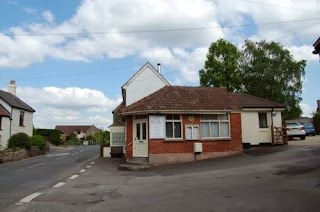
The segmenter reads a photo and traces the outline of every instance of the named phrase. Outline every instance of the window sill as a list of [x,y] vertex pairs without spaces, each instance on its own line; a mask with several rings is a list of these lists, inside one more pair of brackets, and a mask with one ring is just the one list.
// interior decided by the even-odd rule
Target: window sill
[[181,142],[179,143],[184,142],[186,141],[181,138],[177,139],[170,139],[166,138],[165,137],[164,142],[171,143],[178,143]]
[[200,141],[208,142],[213,141],[231,141],[232,140],[230,136],[229,138],[201,138]]
[[19,127],[26,127],[23,125],[19,125]]

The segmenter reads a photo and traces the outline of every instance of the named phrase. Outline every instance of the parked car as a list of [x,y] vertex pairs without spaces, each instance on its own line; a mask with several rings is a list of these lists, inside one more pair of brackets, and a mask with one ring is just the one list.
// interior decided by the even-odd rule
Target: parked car
[[315,136],[316,132],[315,133],[315,129],[313,125],[314,124],[308,123],[303,123],[306,134],[306,135],[310,135]]
[[291,138],[297,137],[301,139],[301,140],[305,140],[306,135],[306,131],[305,130],[304,125],[303,125],[298,122],[290,122],[292,123],[287,123],[287,131],[288,139],[291,140],[293,139]]

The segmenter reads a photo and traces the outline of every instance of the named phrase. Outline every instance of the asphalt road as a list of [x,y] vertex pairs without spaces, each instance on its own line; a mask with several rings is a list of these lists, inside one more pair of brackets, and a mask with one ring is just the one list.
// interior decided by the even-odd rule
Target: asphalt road
[[88,161],[94,160],[99,155],[99,146],[73,146],[75,147],[61,148],[51,148],[49,152],[45,155],[43,155],[18,161],[0,164],[0,211],[7,206],[18,202],[25,197],[39,190],[44,190],[53,186],[71,176],[77,173],[79,169],[84,168]]
[[153,211],[216,212],[234,211],[239,212],[258,211],[305,212],[318,212],[320,207],[320,136],[309,137],[304,141],[294,141],[284,146],[253,148],[245,151],[243,155],[159,167],[146,171],[135,172],[125,171],[119,171],[117,165],[121,163],[121,159],[97,158],[89,169],[74,180],[68,180],[58,188],[50,188],[43,190],[37,190],[42,193],[30,201],[19,205],[13,204],[3,211],[25,212],[34,211],[58,212],[63,211],[141,211]]

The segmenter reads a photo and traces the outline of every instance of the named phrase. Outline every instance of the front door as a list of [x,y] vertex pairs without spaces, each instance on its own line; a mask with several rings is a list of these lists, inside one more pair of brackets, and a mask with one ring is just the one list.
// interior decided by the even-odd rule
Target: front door
[[148,157],[148,151],[147,132],[147,121],[143,120],[136,120],[134,126],[133,139],[134,137],[133,146],[133,157]]

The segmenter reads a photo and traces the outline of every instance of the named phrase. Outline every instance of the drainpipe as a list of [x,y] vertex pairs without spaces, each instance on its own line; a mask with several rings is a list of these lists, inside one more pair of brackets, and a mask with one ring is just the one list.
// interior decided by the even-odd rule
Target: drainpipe
[[272,107],[271,114],[271,132],[272,140],[272,144],[274,144],[274,135],[273,122],[273,114],[274,110]]
[[11,137],[12,129],[12,117],[13,113],[13,109],[11,106],[11,111],[10,122],[9,135],[9,139]]

